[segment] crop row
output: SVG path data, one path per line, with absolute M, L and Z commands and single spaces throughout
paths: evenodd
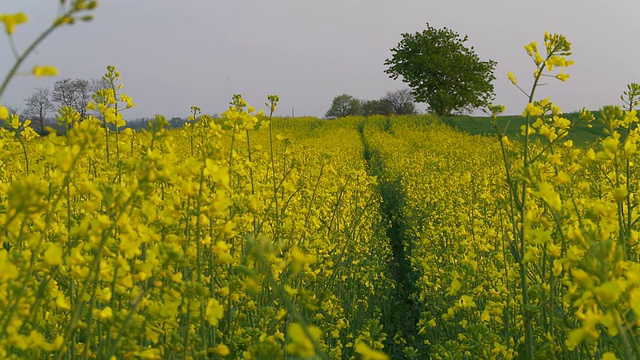
M 638 136 L 635 113 L 612 107 L 604 109 L 602 119 L 611 136 L 585 148 L 576 148 L 556 135 L 574 125 L 554 113 L 552 103 L 546 101 L 534 104 L 539 110 L 538 119 L 530 131 L 543 130 L 548 139 L 524 144 L 505 137 L 490 138 L 463 134 L 432 120 L 409 118 L 367 123 L 364 131 L 369 151 L 374 154 L 378 173 L 397 203 L 394 213 L 403 234 L 402 240 L 414 284 L 412 299 L 419 316 L 414 345 L 434 359 L 469 358 L 515 358 L 527 353 L 527 342 L 531 341 L 536 355 L 545 358 L 634 358 L 638 353 L 638 321 L 640 285 L 638 275 L 638 216 L 636 191 L 638 187 L 636 142 Z M 587 112 L 579 118 L 593 121 Z

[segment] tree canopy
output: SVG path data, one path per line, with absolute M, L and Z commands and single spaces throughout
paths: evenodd
M 330 109 L 326 112 L 325 117 L 330 118 L 340 118 L 342 117 L 360 115 L 362 112 L 362 106 L 361 101 L 354 97 L 350 95 L 346 94 L 341 95 L 337 96 L 333 99 Z
M 366 116 L 380 115 L 389 116 L 394 113 L 393 104 L 386 99 L 382 98 L 383 99 L 363 100 L 362 103 L 362 115 Z
M 493 72 L 496 62 L 491 60 L 483 61 L 475 54 L 473 47 L 467 48 L 464 44 L 468 39 L 467 35 L 461 38 L 457 33 L 447 28 L 436 29 L 427 24 L 426 30 L 412 34 L 405 33 L 396 47 L 391 49 L 392 57 L 384 62 L 389 66 L 385 72 L 393 79 L 401 78 L 411 89 L 416 102 L 425 102 L 431 111 L 439 115 L 447 115 L 467 112 L 473 109 L 487 105 L 494 98 L 493 82 L 495 78 Z

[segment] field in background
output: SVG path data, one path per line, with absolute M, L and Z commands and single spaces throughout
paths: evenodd
M 495 131 L 491 123 L 491 118 L 487 116 L 474 116 L 461 115 L 440 118 L 444 123 L 458 130 L 474 135 L 486 135 L 495 136 Z M 598 111 L 592 112 L 596 117 L 596 121 L 592 122 L 590 127 L 585 124 L 578 124 L 569 134 L 567 138 L 573 140 L 578 145 L 583 146 L 594 143 L 598 139 L 605 138 L 604 125 L 597 120 L 600 116 Z M 502 128 L 507 127 L 506 133 L 510 136 L 517 137 L 521 137 L 521 126 L 525 125 L 526 119 L 519 115 L 511 116 L 500 116 L 497 121 Z M 579 113 L 568 113 L 561 115 L 575 122 L 578 118 Z

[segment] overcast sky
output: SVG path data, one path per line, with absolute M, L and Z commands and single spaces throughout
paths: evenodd
M 550 97 L 567 113 L 582 108 L 597 109 L 606 104 L 620 104 L 619 96 L 630 82 L 640 82 L 640 0 L 546 0 L 530 1 L 508 0 L 102 0 L 94 13 L 95 20 L 58 30 L 27 60 L 23 68 L 26 72 L 35 64 L 53 64 L 59 69 L 59 77 L 49 79 L 20 76 L 14 79 L 0 103 L 24 109 L 24 99 L 37 87 L 52 87 L 54 81 L 64 78 L 100 78 L 108 65 L 115 65 L 121 73 L 124 90 L 138 105 L 125 116 L 130 118 L 149 117 L 160 114 L 170 117 L 187 115 L 192 104 L 210 114 L 224 112 L 234 93 L 242 93 L 249 103 L 259 109 L 264 108 L 267 94 L 278 94 L 281 99 L 276 115 L 308 115 L 322 117 L 335 96 L 346 93 L 361 99 L 379 99 L 388 91 L 405 88 L 401 80 L 390 80 L 383 64 L 404 33 L 422 32 L 427 22 L 436 28 L 447 27 L 469 38 L 468 45 L 473 47 L 482 60 L 496 60 L 495 102 L 507 105 L 507 113 L 521 113 L 527 99 L 507 80 L 507 72 L 511 70 L 526 89 L 531 85 L 533 67 L 522 46 L 532 41 L 543 42 L 544 31 L 564 34 L 573 45 L 575 65 L 567 71 L 572 77 L 565 83 L 551 80 L 537 94 Z M 31 20 L 16 29 L 16 44 L 22 50 L 56 15 L 58 0 L 4 0 L 0 12 L 25 11 Z M 4 76 L 12 61 L 6 39 L 0 36 L 0 70 Z

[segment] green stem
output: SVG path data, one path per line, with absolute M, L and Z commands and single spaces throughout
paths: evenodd
M 251 148 L 250 133 L 248 129 L 246 130 L 247 149 L 248 156 L 248 160 L 250 164 L 249 169 L 250 180 L 251 186 L 251 196 L 255 195 L 255 184 L 253 166 L 253 162 Z M 257 219 L 255 215 L 251 217 L 253 217 L 253 233 L 255 237 L 257 234 Z
M 23 151 L 23 155 L 25 160 L 25 170 L 27 174 L 30 172 L 30 168 L 29 163 L 28 153 L 24 140 L 20 135 L 18 131 L 17 130 L 18 134 L 19 135 L 17 135 Z
M 271 168 L 272 176 L 273 192 L 273 196 L 275 208 L 276 224 L 280 225 L 279 216 L 278 200 L 277 193 L 278 189 L 276 181 L 275 157 L 274 153 L 273 136 L 273 105 L 269 115 L 269 134 L 270 152 Z
M 31 43 L 27 49 L 19 56 L 17 58 L 15 62 L 5 77 L 4 81 L 0 86 L 0 98 L 1 98 L 8 85 L 24 61 L 36 47 L 58 27 L 59 24 L 56 20 L 50 27 Z M 70 16 L 72 12 L 69 12 L 62 16 Z

